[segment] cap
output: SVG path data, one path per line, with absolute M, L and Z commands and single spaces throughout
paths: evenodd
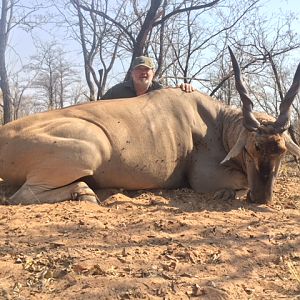
M 155 66 L 153 61 L 150 57 L 142 56 L 138 56 L 140 57 L 136 57 L 133 62 L 132 69 L 133 69 L 139 66 L 143 66 L 153 69 Z

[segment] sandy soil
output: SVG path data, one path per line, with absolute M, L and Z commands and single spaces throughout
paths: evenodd
M 148 299 L 283 299 L 300 299 L 300 173 L 295 166 L 285 165 L 276 186 L 274 202 L 270 206 L 248 204 L 243 199 L 220 203 L 213 200 L 212 195 L 195 193 L 189 189 L 166 191 L 139 191 L 130 193 L 123 191 L 111 191 L 99 192 L 99 196 L 105 200 L 101 206 L 82 202 L 67 202 L 51 205 L 1 206 L 0 221 L 0 299 Z

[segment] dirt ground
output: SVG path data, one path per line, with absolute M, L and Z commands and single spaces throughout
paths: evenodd
M 119 190 L 99 192 L 99 197 L 105 200 L 101 206 L 82 202 L 67 202 L 51 205 L 5 206 L 1 204 L 0 222 L 0 299 L 89 299 L 208 299 L 212 300 L 225 299 L 300 299 L 300 172 L 295 166 L 285 165 L 276 186 L 274 200 L 270 206 L 247 204 L 244 199 L 221 202 L 214 201 L 211 194 L 198 194 L 188 189 L 164 191 L 145 191 L 127 192 Z

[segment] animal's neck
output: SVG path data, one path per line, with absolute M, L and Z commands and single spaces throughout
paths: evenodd
M 243 121 L 242 114 L 240 110 L 227 109 L 224 111 L 223 128 L 223 135 L 222 133 L 223 144 L 226 151 L 227 153 L 232 148 L 238 139 L 240 133 L 243 128 Z

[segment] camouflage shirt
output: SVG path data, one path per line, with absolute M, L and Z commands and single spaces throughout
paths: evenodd
M 128 98 L 135 97 L 137 96 L 132 79 L 127 81 L 117 84 L 111 88 L 105 93 L 101 99 L 102 100 L 114 99 L 123 98 Z M 163 85 L 156 81 L 152 81 L 152 83 L 147 92 L 163 88 Z

